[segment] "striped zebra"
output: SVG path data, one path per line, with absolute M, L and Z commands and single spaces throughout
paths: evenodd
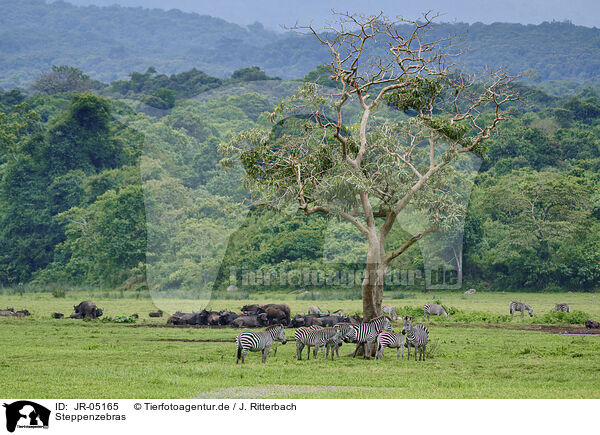
M 304 345 L 309 346 L 314 346 L 313 354 L 315 359 L 316 359 L 319 348 L 323 348 L 323 355 L 325 355 L 325 349 L 328 345 L 332 346 L 341 343 L 341 331 L 336 328 L 326 328 L 314 330 L 310 330 L 307 328 L 300 332 L 297 339 Z M 298 360 L 301 360 L 301 349 L 297 356 Z M 334 356 L 332 351 L 332 361 Z
M 282 325 L 273 325 L 266 328 L 266 330 L 261 332 L 247 331 L 241 332 L 236 338 L 237 355 L 236 360 L 236 364 L 241 360 L 243 365 L 245 362 L 245 357 L 249 351 L 255 352 L 260 351 L 262 352 L 262 363 L 265 363 L 268 354 L 271 347 L 275 341 L 281 341 L 282 344 L 285 344 L 287 340 Z
M 353 324 L 347 323 L 339 323 L 333 326 L 341 331 L 341 336 L 342 342 L 333 346 L 328 346 L 327 349 L 326 357 L 328 357 L 330 349 L 332 353 L 335 352 L 336 356 L 339 357 L 339 347 L 341 347 L 343 342 L 356 342 L 356 330 Z
M 570 308 L 568 304 L 564 303 L 560 303 L 562 304 L 556 304 L 553 310 L 553 312 L 565 312 L 569 313 L 570 312 Z
M 514 314 L 517 310 L 521 312 L 521 318 L 522 316 L 523 318 L 525 310 L 529 312 L 530 317 L 533 317 L 533 311 L 532 307 L 524 303 L 515 301 L 512 301 L 509 305 L 509 310 L 512 318 L 513 316 L 514 318 Z
M 305 346 L 305 340 L 304 338 L 308 333 L 310 331 L 325 329 L 321 326 L 313 325 L 308 327 L 300 327 L 295 331 L 294 336 L 296 342 L 297 352 L 297 359 L 301 361 L 301 353 Z M 308 352 L 307 354 L 307 358 L 310 359 L 310 349 L 311 345 L 307 345 Z
M 376 343 L 377 336 L 380 332 L 385 331 L 393 332 L 391 321 L 388 317 L 384 316 L 375 318 L 368 322 L 360 324 L 352 325 L 352 327 L 356 332 L 355 342 L 359 344 L 364 343 L 364 354 L 365 358 L 370 359 L 372 346 L 375 341 Z M 360 346 L 357 345 L 353 355 L 354 358 Z
M 381 359 L 384 351 L 385 347 L 396 348 L 397 350 L 397 361 L 400 357 L 400 353 L 402 353 L 402 360 L 403 358 L 403 350 L 406 345 L 406 341 L 402 333 L 398 333 L 383 331 L 378 335 L 377 340 L 377 351 L 375 357 L 377 359 Z
M 424 325 L 418 324 L 413 326 L 411 316 L 405 316 L 403 324 L 402 334 L 406 336 L 406 346 L 408 349 L 408 360 L 410 360 L 410 348 L 411 346 L 415 348 L 415 362 L 417 359 L 417 353 L 419 353 L 419 360 L 425 361 L 426 348 L 428 341 L 428 330 Z
M 431 315 L 435 315 L 439 316 L 443 314 L 448 318 L 449 316 L 448 312 L 446 310 L 442 305 L 436 304 L 425 304 L 424 307 L 424 317 L 426 316 L 428 320 L 430 316 Z

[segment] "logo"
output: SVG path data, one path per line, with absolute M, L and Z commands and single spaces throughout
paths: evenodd
M 9 432 L 14 432 L 16 428 L 48 428 L 50 416 L 50 410 L 34 402 L 24 400 L 2 405 L 6 408 L 6 427 Z

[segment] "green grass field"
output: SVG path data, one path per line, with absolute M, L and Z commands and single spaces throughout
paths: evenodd
M 148 319 L 147 314 L 157 308 L 150 299 L 91 298 L 104 310 L 107 317 L 140 313 L 138 325 L 50 318 L 52 312 L 71 313 L 73 304 L 91 296 L 82 294 L 61 299 L 42 293 L 0 296 L 0 308 L 30 309 L 32 316 L 25 318 L 0 318 L 0 338 L 2 346 L 0 357 L 0 396 L 8 398 L 194 398 L 280 397 L 325 398 L 600 398 L 600 336 L 568 336 L 535 331 L 489 328 L 477 323 L 467 324 L 441 319 L 428 321 L 430 333 L 429 359 L 424 362 L 396 360 L 395 350 L 387 350 L 382 362 L 342 357 L 333 361 L 324 359 L 295 361 L 295 342 L 279 346 L 276 356 L 270 355 L 266 365 L 261 364 L 259 353 L 249 353 L 245 366 L 235 365 L 235 329 L 171 328 L 140 326 L 146 322 L 165 323 L 167 319 Z M 538 316 L 551 310 L 555 302 L 568 301 L 572 308 L 584 311 L 599 319 L 600 309 L 595 294 L 544 294 L 484 293 L 466 296 L 447 293 L 429 293 L 390 302 L 397 307 L 421 305 L 434 298 L 465 311 L 485 311 L 496 314 L 507 314 L 508 304 L 513 298 L 533 304 L 536 315 L 532 318 L 509 320 L 511 326 L 534 323 Z M 275 297 L 260 296 L 251 301 L 217 300 L 209 305 L 214 309 L 228 308 L 238 310 L 243 303 L 286 301 L 295 312 L 305 312 L 307 306 L 314 303 L 325 309 L 343 309 L 351 312 L 361 310 L 361 301 L 297 301 L 287 294 Z M 194 300 L 161 301 L 159 305 L 190 311 Z M 341 356 L 354 349 L 353 345 L 345 344 L 340 351 Z M 292 329 L 285 333 L 292 338 Z

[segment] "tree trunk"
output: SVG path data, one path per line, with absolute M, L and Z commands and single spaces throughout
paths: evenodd
M 363 311 L 364 321 L 368 321 L 381 315 L 381 310 L 383 294 L 384 281 L 387 270 L 387 266 L 384 261 L 385 255 L 383 249 L 383 242 L 379 240 L 369 241 L 369 248 L 367 256 L 367 261 L 364 279 L 363 278 L 362 287 Z

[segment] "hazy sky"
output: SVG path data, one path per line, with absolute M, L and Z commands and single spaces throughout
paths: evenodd
M 245 25 L 258 21 L 273 29 L 279 29 L 280 25 L 293 25 L 297 19 L 302 24 L 312 23 L 316 25 L 322 25 L 329 15 L 331 9 L 353 12 L 373 13 L 383 10 L 387 16 L 401 15 L 408 18 L 416 18 L 422 11 L 433 10 L 444 14 L 444 21 L 480 22 L 489 23 L 495 22 L 534 23 L 556 20 L 570 20 L 575 24 L 588 26 L 600 27 L 600 1 L 596 0 L 465 0 L 359 0 L 338 1 L 326 0 L 297 0 L 293 1 L 281 0 L 168 0 L 66 0 L 71 3 L 81 5 L 97 4 L 102 6 L 116 4 L 124 6 L 142 6 L 152 8 L 170 9 L 174 8 L 219 17 L 232 22 Z

